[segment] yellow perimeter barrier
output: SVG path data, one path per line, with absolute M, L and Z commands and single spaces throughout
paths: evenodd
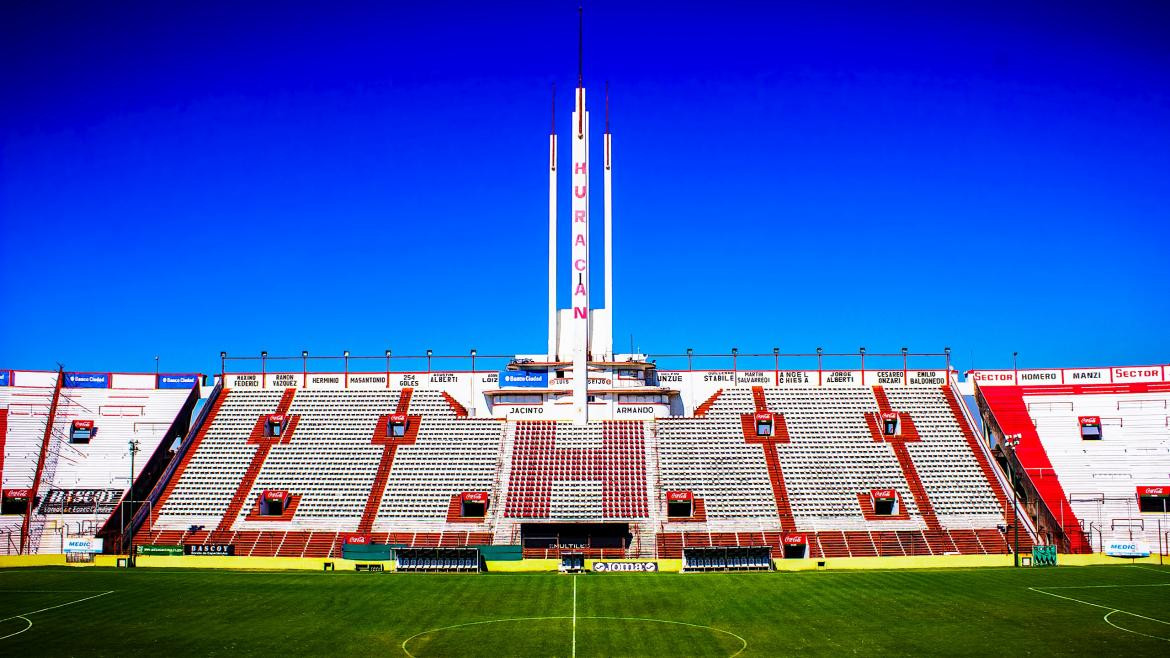
M 773 559 L 775 568 L 779 571 L 837 570 L 854 569 L 920 569 L 945 568 L 1011 567 L 1014 563 L 1012 554 L 998 555 L 954 555 L 898 557 L 871 557 L 804 559 Z M 1158 555 L 1135 559 L 1110 557 L 1102 554 L 1060 554 L 1057 559 L 1059 566 L 1081 566 L 1138 563 L 1159 564 Z M 1021 555 L 1021 557 L 1030 559 L 1030 555 Z
M 55 566 L 75 566 L 67 564 L 64 554 L 35 554 L 33 555 L 16 555 L 0 556 L 0 568 L 32 567 Z M 82 564 L 77 566 L 90 566 Z

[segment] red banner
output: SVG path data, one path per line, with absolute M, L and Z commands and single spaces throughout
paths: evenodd
M 468 502 L 487 503 L 489 498 L 488 492 L 462 492 L 461 496 L 463 501 Z
M 342 534 L 343 544 L 366 545 L 371 544 L 371 537 L 368 535 L 353 533 L 355 534 Z
M 871 491 L 871 497 L 876 500 L 891 500 L 896 499 L 896 492 L 892 489 L 877 489 Z
M 666 496 L 668 501 L 693 501 L 693 493 L 690 491 L 667 491 Z
M 794 546 L 807 545 L 807 536 L 803 533 L 787 533 L 782 536 L 782 543 L 787 546 Z
M 278 500 L 283 501 L 288 498 L 288 491 L 278 490 L 264 490 L 263 495 L 264 499 L 272 501 Z
M 1170 487 L 1162 486 L 1139 486 L 1136 493 L 1140 496 L 1170 496 Z
M 772 422 L 774 419 L 774 414 L 771 412 L 757 412 L 755 415 L 755 420 L 758 422 Z
M 399 414 L 395 413 L 390 415 L 389 418 L 390 422 L 403 424 L 407 422 L 407 414 Z
M 285 419 L 285 414 L 270 414 L 268 417 L 268 421 L 274 423 L 283 423 Z
M 888 421 L 892 420 L 896 421 L 898 418 L 898 414 L 895 412 L 882 412 L 881 417 L 883 421 Z
M 94 420 L 72 420 L 72 427 L 75 429 L 81 429 L 86 430 L 94 428 Z
M 2 494 L 3 498 L 15 499 L 21 499 L 28 500 L 31 490 L 29 489 L 3 489 Z
M 1099 416 L 1079 416 L 1078 421 L 1080 426 L 1098 426 L 1102 423 Z

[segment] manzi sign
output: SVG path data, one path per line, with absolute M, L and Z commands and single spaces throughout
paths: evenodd
M 658 566 L 656 562 L 593 562 L 592 571 L 599 573 L 620 572 L 658 572 Z

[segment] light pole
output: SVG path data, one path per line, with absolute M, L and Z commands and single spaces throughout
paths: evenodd
M 427 373 L 431 372 L 432 367 L 431 362 L 433 352 L 430 348 L 426 350 L 427 364 Z
M 908 361 L 907 357 L 908 353 L 908 347 L 902 347 L 901 351 L 903 358 L 903 386 L 908 385 Z
M 302 350 L 303 374 L 302 387 L 307 386 L 307 364 L 308 350 Z
M 262 388 L 266 386 L 266 360 L 268 355 L 267 351 L 261 351 L 262 377 Z
M 779 386 L 779 347 L 773 347 L 774 361 L 774 368 L 775 386 Z
M 1013 364 L 1014 384 L 1019 386 L 1018 375 L 1018 352 L 1013 352 L 1012 356 Z
M 823 347 L 817 347 L 816 350 L 817 355 L 818 371 L 818 386 L 822 386 L 822 363 Z
M 473 374 L 476 372 L 475 367 L 475 361 L 477 353 L 476 349 L 472 348 L 470 351 L 471 363 L 471 371 Z
M 348 372 L 349 374 L 348 363 L 350 353 L 347 349 L 343 351 L 344 369 L 344 387 L 348 389 Z
M 385 349 L 385 357 L 386 361 L 385 365 L 386 373 L 386 388 L 390 388 L 390 381 L 391 363 L 392 349 Z
M 227 351 L 220 351 L 221 363 L 221 383 L 224 383 L 225 386 L 227 384 L 223 381 L 225 377 L 226 365 Z
M 737 364 L 738 348 L 734 346 L 731 350 L 733 361 L 733 386 L 738 386 L 738 371 Z
M 1010 449 L 1010 454 L 1008 458 L 1010 484 L 1012 489 L 1013 513 L 1013 527 L 1014 539 L 1013 546 L 1014 566 L 1019 568 L 1019 528 L 1016 479 L 1014 462 L 1015 458 L 1015 449 L 1018 445 L 1022 436 L 1019 432 L 1013 434 L 1005 435 L 1003 443 L 1006 448 Z
M 861 385 L 864 386 L 865 382 L 865 360 L 866 348 L 863 346 L 859 348 L 860 356 L 861 380 Z
M 693 371 L 693 348 L 687 348 L 686 353 L 687 353 L 688 367 L 688 372 Z
M 156 384 L 157 386 L 157 382 L 159 374 L 159 355 L 155 355 L 154 358 L 155 366 Z
M 132 505 L 134 494 L 133 488 L 135 476 L 135 456 L 139 449 L 139 441 L 132 439 L 128 442 L 130 457 L 130 484 L 127 490 L 127 495 L 128 503 Z M 133 525 L 134 515 L 133 510 L 130 516 L 129 537 L 129 554 L 127 564 L 131 567 L 135 567 L 135 548 L 133 544 L 134 527 Z

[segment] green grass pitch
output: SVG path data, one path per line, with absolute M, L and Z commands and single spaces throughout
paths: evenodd
M 1044 569 L 849 571 L 755 574 L 517 574 L 449 575 L 75 568 L 0 570 L 0 655 L 261 655 L 568 656 L 766 656 L 790 654 L 1107 655 L 1170 655 L 1170 566 L 1122 565 Z

